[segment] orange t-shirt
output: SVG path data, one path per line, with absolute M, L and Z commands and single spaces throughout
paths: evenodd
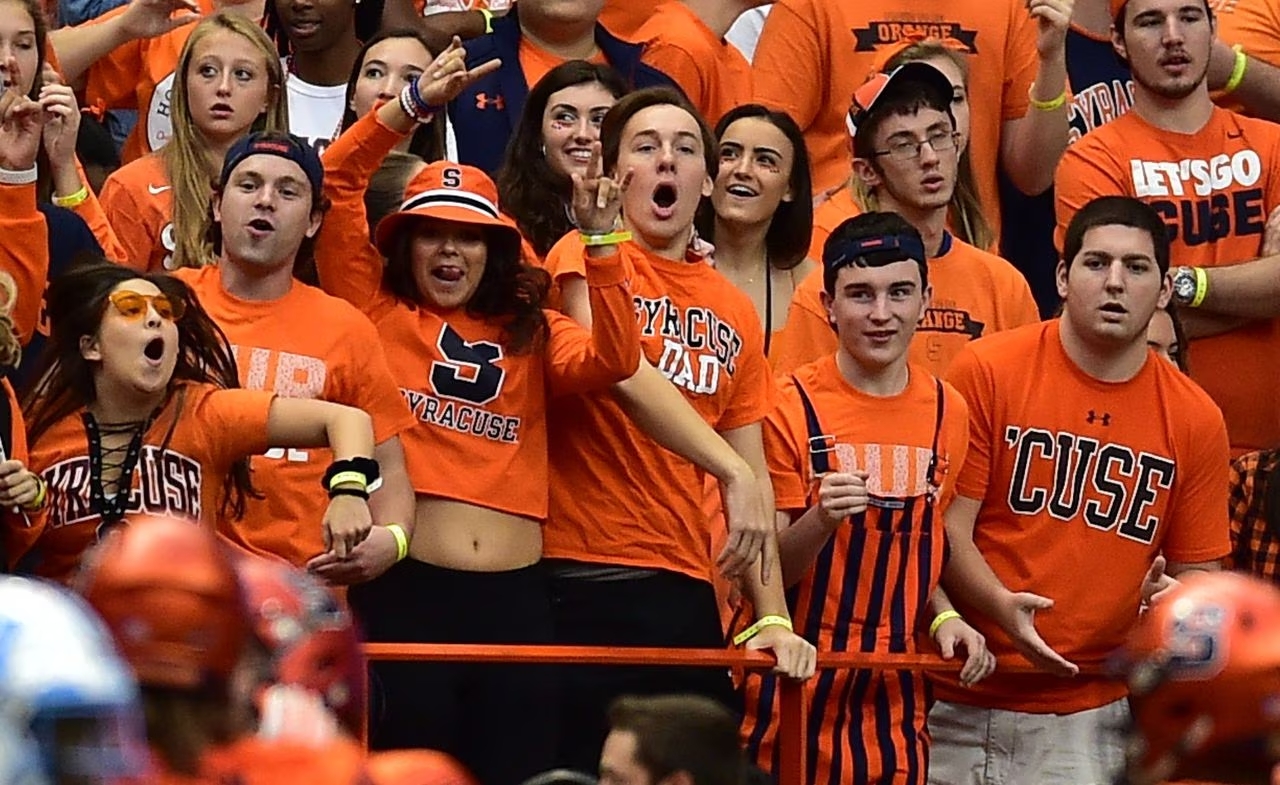
M 1246 53 L 1273 65 L 1280 65 L 1280 4 L 1275 0 L 1211 0 L 1210 4 L 1213 9 L 1217 25 L 1217 36 L 1226 43 L 1243 46 Z
M 631 421 L 608 391 L 559 399 L 551 408 L 551 504 L 543 551 L 547 557 L 676 571 L 704 581 L 711 579 L 710 524 L 700 507 L 704 494 L 703 474 L 697 467 L 655 443 Z M 773 385 L 763 350 L 763 330 L 751 300 L 705 262 L 673 261 L 647 253 L 630 241 L 618 246 L 641 329 L 641 343 L 645 356 L 676 386 L 707 423 L 722 432 L 762 422 L 773 401 Z M 548 254 L 545 267 L 557 281 L 583 274 L 583 245 L 575 232 L 561 239 Z
M 736 47 L 715 35 L 690 8 L 678 0 L 672 0 L 661 5 L 635 34 L 645 45 L 642 61 L 661 71 L 677 83 L 708 122 L 714 125 L 727 111 L 752 101 L 752 78 L 751 65 Z
M 853 92 L 862 85 L 873 67 L 879 49 L 912 35 L 955 39 L 968 47 L 970 68 L 969 87 L 972 108 L 969 150 L 984 211 L 999 236 L 997 170 L 1003 122 L 1023 117 L 1029 106 L 1028 92 L 1038 67 L 1035 23 L 1027 13 L 1025 0 L 985 0 L 976 3 L 951 0 L 878 0 L 874 2 L 832 2 L 828 0 L 780 0 L 771 8 L 753 59 L 755 100 L 788 111 L 804 131 L 813 171 L 814 193 L 835 187 L 850 176 L 849 140 L 845 121 Z
M 1068 357 L 1061 343 L 1058 319 L 996 335 L 972 344 L 953 361 L 948 377 L 970 405 L 970 449 L 957 483 L 958 494 L 981 502 L 973 539 L 997 577 L 1012 591 L 1030 591 L 1054 600 L 1054 608 L 1036 615 L 1036 627 L 1046 642 L 1063 656 L 1096 674 L 1121 643 L 1137 617 L 1142 579 L 1155 556 L 1163 553 L 1171 563 L 1202 563 L 1224 558 L 1230 551 L 1227 496 L 1228 449 L 1225 425 L 1215 405 L 1193 381 L 1150 351 L 1141 371 L 1129 381 L 1109 384 L 1084 374 Z M 1004 674 L 1000 671 L 971 688 L 961 688 L 949 672 L 937 676 L 938 699 L 1007 710 L 1043 713 L 1067 713 L 1096 708 L 1126 695 L 1124 683 L 1094 674 L 1065 679 L 1043 674 Z M 953 600 L 1001 662 L 1021 661 L 1007 635 L 952 593 Z
M 942 246 L 940 255 L 929 260 L 929 281 L 933 291 L 932 301 L 910 347 L 910 359 L 936 375 L 943 375 L 953 358 L 970 342 L 980 337 L 1039 321 L 1039 313 L 1027 282 L 1020 272 L 1005 260 L 948 235 Z M 821 298 L 823 290 L 823 267 L 817 267 L 797 287 L 783 328 L 772 339 L 770 359 L 776 372 L 784 373 L 836 351 L 838 343 L 835 331 L 830 325 Z
M 322 400 L 358 408 L 372 416 L 375 440 L 379 444 L 412 427 L 413 421 L 388 366 L 378 335 L 371 322 L 350 304 L 297 281 L 286 296 L 273 301 L 239 300 L 224 289 L 217 265 L 175 272 L 194 290 L 201 304 L 232 342 L 242 384 L 246 389 L 271 391 L 282 397 Z M 242 520 L 220 520 L 219 533 L 254 553 L 281 557 L 298 566 L 325 551 L 321 525 L 328 498 L 320 491 L 323 474 L 333 458 L 329 449 L 298 450 L 277 448 L 253 459 L 253 482 L 266 498 L 249 500 Z
M 569 60 L 544 49 L 531 42 L 527 36 L 521 36 L 518 47 L 518 54 L 521 70 L 525 77 L 528 87 L 532 89 L 548 72 Z M 603 53 L 599 51 L 588 61 L 595 64 L 604 65 L 609 64 Z
M 1209 122 L 1196 134 L 1183 134 L 1157 129 L 1132 111 L 1097 129 L 1069 147 L 1058 167 L 1055 185 L 1059 248 L 1068 223 L 1077 210 L 1100 195 L 1128 195 L 1148 202 L 1169 226 L 1172 264 L 1209 267 L 1227 266 L 1258 258 L 1268 213 L 1280 204 L 1280 126 L 1215 108 Z M 1191 374 L 1222 408 L 1234 451 L 1265 450 L 1280 444 L 1280 406 L 1275 405 L 1275 369 L 1280 367 L 1280 319 L 1267 319 L 1209 338 L 1192 341 L 1189 358 Z
M 958 392 L 917 365 L 910 365 L 908 385 L 897 395 L 878 397 L 858 391 L 842 376 L 833 353 L 780 379 L 779 401 L 764 424 L 764 441 L 777 507 L 798 517 L 812 506 L 820 479 L 814 475 L 809 427 L 796 380 L 812 405 L 823 434 L 831 436 L 830 471 L 868 471 L 868 490 L 878 501 L 863 514 L 849 518 L 833 531 L 807 573 L 788 590 L 788 604 L 798 633 L 824 651 L 870 651 L 899 654 L 915 652 L 916 631 L 928 626 L 927 601 L 936 587 L 945 562 L 945 534 L 942 515 L 955 493 L 956 472 L 946 469 L 964 464 L 968 440 L 968 408 Z M 834 745 L 831 740 L 859 735 L 835 730 L 861 721 L 848 712 L 850 697 L 818 678 L 804 684 L 811 712 L 809 739 L 819 741 L 816 765 L 825 774 L 839 771 L 832 759 L 842 754 L 847 761 L 855 745 Z M 772 679 L 750 674 L 746 681 L 743 732 L 761 765 L 769 767 L 776 741 L 778 709 Z M 937 445 L 937 467 L 932 477 L 928 472 Z M 934 505 L 924 502 L 930 491 L 936 494 Z M 855 674 L 838 674 L 840 680 L 857 678 Z
M 44 216 L 36 207 L 36 185 L 32 183 L 24 185 L 0 184 L 0 263 L 0 269 L 12 276 L 17 288 L 17 297 L 10 314 L 21 343 L 25 346 L 30 340 L 40 322 L 43 299 L 49 272 L 48 226 Z
M 127 514 L 145 514 L 199 521 L 214 529 L 222 517 L 223 481 L 236 460 L 265 452 L 268 413 L 274 393 L 235 389 L 225 390 L 203 383 L 179 383 L 144 435 L 141 453 L 133 475 Z M 30 446 L 30 469 L 41 475 L 48 485 L 48 522 L 34 546 L 40 550 L 36 575 L 66 583 L 78 565 L 83 552 L 95 542 L 100 517 L 90 505 L 88 441 L 80 410 L 55 423 Z
M 470 316 L 463 310 L 441 313 L 403 303 L 381 288 L 383 260 L 369 241 L 363 194 L 371 176 L 401 137 L 370 112 L 329 147 L 325 155 L 325 191 L 332 203 L 316 243 L 316 262 L 323 287 L 365 311 L 374 322 L 396 380 L 411 409 L 416 425 L 401 435 L 415 492 L 465 502 L 539 520 L 547 518 L 547 409 L 549 396 L 605 388 L 633 375 L 640 364 L 640 345 L 621 262 L 616 258 L 591 262 L 588 281 L 595 318 L 590 333 L 562 314 L 544 310 L 549 328 L 543 342 L 520 354 L 509 354 L 501 320 Z M 442 456 L 447 456 L 451 472 L 440 471 Z
M 670 0 L 606 0 L 599 16 L 599 22 L 613 35 L 626 41 L 637 42 L 644 40 L 636 36 L 640 29 L 661 4 Z
M 192 22 L 156 37 L 131 41 L 113 50 L 93 64 L 86 72 L 84 93 L 86 106 L 139 111 L 138 121 L 124 145 L 120 159 L 126 164 L 162 147 L 172 136 L 170 99 L 174 80 L 174 72 L 182 50 L 196 23 Z M 85 24 L 92 25 L 113 18 L 127 10 L 127 4 Z M 214 11 L 213 0 L 198 0 L 199 12 L 207 16 Z
M 485 0 L 413 0 L 414 6 L 420 15 L 427 16 L 438 13 L 447 12 L 486 10 L 490 8 L 490 3 Z M 508 0 L 505 5 L 510 6 L 512 2 Z
M 173 192 L 162 156 L 158 153 L 152 153 L 125 165 L 107 177 L 99 199 L 108 221 L 126 255 L 120 262 L 140 271 L 162 271 L 172 269 L 173 253 L 176 247 L 172 227 Z

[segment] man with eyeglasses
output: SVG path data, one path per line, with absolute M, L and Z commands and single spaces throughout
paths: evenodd
M 966 344 L 985 335 L 1039 321 L 1038 311 L 1026 280 L 1013 266 L 999 257 L 961 241 L 947 230 L 949 205 L 956 185 L 960 154 L 954 117 L 950 110 L 954 88 L 942 72 L 925 62 L 910 62 L 887 74 L 877 74 L 855 93 L 847 124 L 852 140 L 856 184 L 867 192 L 867 209 L 898 213 L 920 233 L 927 254 L 934 295 L 911 344 L 910 359 L 939 377 Z M 835 352 L 837 341 L 821 302 L 822 278 L 820 269 L 798 286 L 785 328 L 774 338 L 771 359 L 777 371 L 787 371 Z

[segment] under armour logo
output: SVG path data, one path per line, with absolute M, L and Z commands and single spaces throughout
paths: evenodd
M 1086 420 L 1090 425 L 1100 421 L 1103 426 L 1109 427 L 1111 418 L 1109 413 L 1096 414 L 1094 410 L 1089 410 Z
M 476 95 L 476 108 L 482 111 L 490 107 L 494 107 L 499 111 L 505 110 L 505 101 L 503 95 L 498 95 L 490 99 L 485 92 L 481 92 Z

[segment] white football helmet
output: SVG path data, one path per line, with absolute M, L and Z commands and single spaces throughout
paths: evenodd
M 11 744 L 34 744 L 43 773 L 50 781 L 105 782 L 144 774 L 148 759 L 137 685 L 127 664 L 118 656 L 108 631 L 84 601 L 68 591 L 40 580 L 0 576 L 0 724 L 9 727 Z

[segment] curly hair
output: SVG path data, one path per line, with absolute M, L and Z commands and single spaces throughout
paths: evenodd
M 48 289 L 47 302 L 50 334 L 35 377 L 40 380 L 22 403 L 30 444 L 34 444 L 57 422 L 94 402 L 97 397 L 93 366 L 81 354 L 80 338 L 98 334 L 110 295 L 122 282 L 141 279 L 154 285 L 171 300 L 184 302 L 185 312 L 176 323 L 180 349 L 169 387 L 170 393 L 181 392 L 182 382 L 210 384 L 223 389 L 239 388 L 237 368 L 228 338 L 201 306 L 193 291 L 181 280 L 162 273 L 141 273 L 100 258 L 72 269 L 54 280 Z M 250 480 L 248 457 L 235 462 L 225 481 L 222 512 L 237 519 L 243 517 L 247 497 L 257 497 Z M 184 396 L 176 395 L 178 410 L 174 415 L 174 425 L 181 416 Z M 172 427 L 161 446 L 166 448 L 172 433 Z

